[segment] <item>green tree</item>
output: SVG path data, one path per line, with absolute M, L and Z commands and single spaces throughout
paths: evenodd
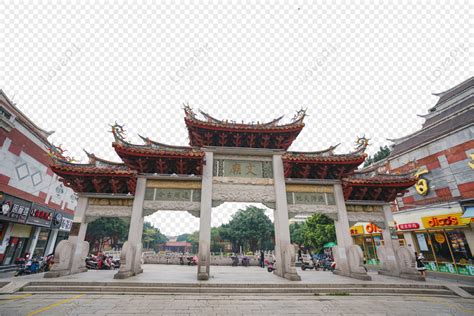
M 372 156 L 368 156 L 365 161 L 364 163 L 364 167 L 366 167 L 376 162 L 384 159 L 389 156 L 391 152 L 390 148 L 386 145 L 384 147 L 380 146 L 378 151 Z
M 251 251 L 255 251 L 260 247 L 262 247 L 264 242 L 272 237 L 273 231 L 273 225 L 271 221 L 265 213 L 265 210 L 254 206 L 248 206 L 243 210 L 238 210 L 238 212 L 232 216 L 232 218 L 228 226 L 229 230 L 224 233 L 237 248 L 242 246 L 245 251 L 249 248 Z M 233 248 L 235 252 L 237 249 Z
M 326 216 L 322 214 L 314 214 L 307 219 L 303 226 L 303 231 L 304 245 L 313 249 L 314 252 L 319 253 L 323 250 L 323 245 L 328 242 L 332 242 L 336 241 L 336 237 L 335 230 L 334 221 Z
M 186 241 L 190 243 L 191 243 L 192 251 L 192 253 L 196 253 L 198 252 L 199 240 L 199 231 L 196 231 L 191 234 L 188 234 Z
M 165 243 L 168 239 L 165 235 L 161 233 L 159 229 L 155 227 L 149 222 L 145 222 L 143 228 L 142 241 L 146 246 L 147 250 L 151 245 L 153 249 L 157 250 L 158 243 L 159 244 Z
M 127 239 L 128 235 L 128 229 L 129 225 L 123 220 L 119 218 L 100 218 L 88 224 L 86 235 L 85 239 L 88 241 L 91 247 L 91 252 L 98 251 L 102 251 L 104 243 L 108 242 L 113 249 L 119 247 L 122 242 Z
M 290 230 L 290 235 L 291 243 L 297 244 L 298 246 L 302 246 L 304 243 L 304 230 L 305 224 L 303 223 L 292 223 L 289 228 Z
M 187 241 L 188 237 L 191 234 L 186 233 L 184 234 L 182 234 L 178 236 L 177 237 L 176 241 L 180 242 Z

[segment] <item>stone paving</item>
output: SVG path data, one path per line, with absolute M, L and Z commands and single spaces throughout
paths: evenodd
M 47 294 L 33 295 L 15 295 L 0 296 L 0 316 L 8 315 L 12 316 L 21 315 L 79 315 L 83 316 L 94 315 L 241 315 L 397 315 L 474 315 L 474 300 L 458 298 L 437 298 L 418 296 L 379 296 L 362 297 L 358 296 L 340 297 L 332 296 L 296 297 L 274 296 L 251 297 L 213 296 L 197 295 L 193 296 L 177 295 L 143 296 L 131 295 L 57 295 L 53 297 Z
M 55 279 L 44 279 L 42 274 L 37 274 L 28 276 L 4 278 L 2 281 L 20 281 L 33 280 L 52 281 L 56 280 L 85 281 L 131 282 L 183 283 L 259 283 L 263 284 L 274 283 L 292 283 L 296 282 L 281 278 L 266 270 L 258 267 L 247 267 L 215 266 L 211 266 L 211 278 L 207 281 L 197 281 L 197 266 L 145 264 L 147 265 L 142 265 L 144 272 L 136 276 L 121 280 L 114 280 L 113 275 L 118 271 L 97 271 L 91 270 L 85 273 L 76 274 Z M 297 283 L 311 283 L 326 284 L 330 283 L 351 284 L 359 284 L 376 283 L 380 284 L 407 283 L 449 284 L 456 285 L 460 284 L 455 281 L 450 281 L 435 279 L 429 279 L 425 282 L 416 281 L 380 275 L 373 271 L 368 272 L 372 277 L 372 281 L 364 281 L 336 275 L 328 271 L 317 271 L 311 270 L 301 271 L 301 269 L 297 269 L 302 280 Z
M 0 295 L 0 316 L 11 315 L 150 315 L 327 315 L 474 315 L 474 299 L 457 297 L 430 297 L 422 295 L 400 296 L 325 296 L 321 295 L 317 296 L 289 296 L 280 294 L 251 296 L 237 296 L 201 294 L 137 295 L 50 294 L 32 294 L 17 292 L 18 293 Z M 211 267 L 212 278 L 208 281 L 196 281 L 197 267 L 164 265 L 143 265 L 144 273 L 125 280 L 113 280 L 113 274 L 117 271 L 95 271 L 63 277 L 58 279 L 43 279 L 41 274 L 1 280 L 5 281 L 12 280 L 19 283 L 25 283 L 29 280 L 47 280 L 52 282 L 56 280 L 76 282 L 83 281 L 186 283 L 262 283 L 284 284 L 294 282 L 280 278 L 257 267 Z M 416 283 L 420 282 L 378 275 L 372 272 L 373 281 L 362 281 L 335 275 L 329 272 L 297 270 L 302 277 L 302 283 L 328 284 L 332 283 L 345 284 L 374 283 L 381 284 Z M 428 279 L 427 283 L 449 285 L 450 283 L 442 280 Z

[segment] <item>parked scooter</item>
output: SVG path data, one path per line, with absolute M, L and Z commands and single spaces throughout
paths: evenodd
M 232 261 L 232 266 L 238 266 L 239 262 L 239 259 L 237 255 L 235 255 L 231 257 Z
M 193 266 L 193 265 L 197 265 L 198 261 L 198 257 L 197 256 L 193 256 L 191 257 L 187 257 L 188 263 L 188 265 Z
M 268 273 L 269 272 L 272 272 L 276 270 L 275 265 L 275 261 L 273 262 L 271 262 L 267 259 L 264 260 L 264 264 L 267 268 Z
M 242 266 L 248 267 L 250 264 L 250 258 L 246 256 L 245 255 L 242 259 Z
M 30 254 L 26 254 L 25 258 L 18 258 L 14 261 L 17 266 L 17 270 L 14 275 L 15 276 L 19 276 L 27 274 L 32 274 L 40 272 L 40 260 L 38 257 L 30 258 Z
M 312 258 L 308 255 L 304 255 L 302 258 L 301 268 L 304 272 L 307 269 L 315 269 L 316 271 L 316 265 Z
M 40 260 L 40 269 L 39 267 L 40 272 L 46 272 L 50 271 L 54 263 L 54 254 L 50 254 L 45 257 L 41 258 L 43 260 Z

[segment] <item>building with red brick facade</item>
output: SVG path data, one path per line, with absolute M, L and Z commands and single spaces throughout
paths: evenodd
M 7 265 L 13 263 L 15 259 L 28 253 L 40 256 L 52 253 L 58 241 L 66 238 L 72 224 L 73 214 L 77 201 L 75 194 L 71 189 L 64 186 L 50 168 L 51 159 L 48 155 L 48 149 L 51 145 L 47 138 L 53 133 L 40 128 L 21 112 L 7 97 L 0 89 L 0 204 L 1 208 L 0 217 L 0 264 Z
M 404 172 L 414 169 L 418 170 L 418 182 L 401 198 L 397 198 L 398 212 L 394 214 L 398 230 L 403 232 L 404 240 L 415 251 L 423 253 L 430 270 L 468 275 L 474 275 L 474 232 L 473 228 L 474 206 L 474 77 L 445 92 L 438 94 L 439 99 L 435 106 L 430 109 L 428 114 L 422 116 L 425 120 L 421 130 L 394 141 L 393 151 L 388 159 L 391 172 Z

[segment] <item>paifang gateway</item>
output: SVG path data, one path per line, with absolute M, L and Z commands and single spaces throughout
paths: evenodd
M 127 141 L 123 127 L 116 123 L 111 127 L 115 139 L 112 146 L 123 162 L 118 163 L 105 160 L 87 152 L 89 164 L 73 163 L 59 147 L 51 147 L 52 170 L 61 177 L 64 184 L 78 193 L 79 199 L 70 236 L 58 245 L 56 254 L 61 259 L 45 277 L 56 277 L 85 271 L 83 256 L 88 255 L 89 245 L 84 240 L 88 223 L 99 217 L 121 217 L 130 218 L 129 236 L 122 249 L 121 255 L 122 265 L 114 278 L 121 279 L 141 273 L 142 230 L 144 217 L 160 210 L 186 211 L 200 219 L 197 278 L 208 281 L 210 274 L 210 236 L 212 208 L 226 202 L 259 202 L 274 210 L 276 275 L 294 281 L 302 280 L 295 270 L 295 250 L 290 240 L 289 217 L 322 213 L 334 220 L 338 245 L 333 248 L 336 265 L 335 273 L 363 280 L 371 279 L 362 266 L 363 258 L 361 247 L 353 244 L 348 223 L 361 220 L 380 224 L 385 243 L 379 250 L 382 267 L 379 272 L 398 277 L 421 278 L 411 264 L 415 260 L 409 248 L 392 241 L 393 221 L 390 204 L 395 198 L 404 194 L 417 180 L 412 174 L 390 174 L 378 172 L 376 168 L 356 171 L 366 158 L 367 138 L 358 138 L 355 151 L 347 154 L 335 154 L 336 145 L 322 151 L 302 152 L 287 151 L 304 127 L 305 110 L 299 110 L 289 123 L 281 124 L 282 117 L 265 123 L 248 124 L 219 120 L 201 111 L 201 119 L 189 106 L 185 106 L 185 122 L 189 136 L 189 146 L 171 146 L 140 136 L 144 144 L 133 144 Z

